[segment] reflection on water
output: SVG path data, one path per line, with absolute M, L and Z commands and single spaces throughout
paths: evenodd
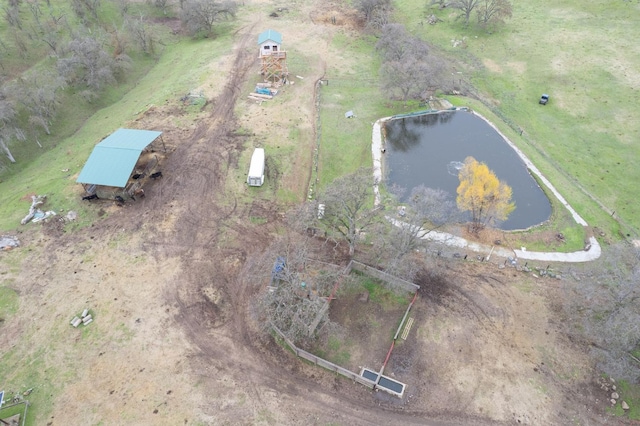
M 447 170 L 449 174 L 456 177 L 458 176 L 460 171 L 464 165 L 464 163 L 460 161 L 451 161 L 447 166 Z
M 443 189 L 451 194 L 455 199 L 457 186 L 459 185 L 458 172 L 466 157 L 471 156 L 477 160 L 486 163 L 499 179 L 512 187 L 516 208 L 507 221 L 500 224 L 499 228 L 505 230 L 523 229 L 543 222 L 549 219 L 551 212 L 551 206 L 546 196 L 529 173 L 523 161 L 493 128 L 482 119 L 466 111 L 445 112 L 391 120 L 385 124 L 386 142 L 385 167 L 387 185 L 407 188 L 406 193 L 410 193 L 411 188 L 423 184 L 428 187 Z

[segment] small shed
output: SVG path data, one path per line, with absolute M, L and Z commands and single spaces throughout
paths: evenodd
M 282 39 L 282 35 L 278 32 L 274 30 L 269 29 L 259 34 L 258 40 L 258 44 L 260 48 L 260 57 L 264 56 L 268 56 L 272 54 L 281 51 Z
M 159 131 L 126 129 L 120 128 L 96 145 L 80 173 L 76 181 L 87 187 L 103 186 L 119 188 L 125 188 L 143 150 L 163 134 Z

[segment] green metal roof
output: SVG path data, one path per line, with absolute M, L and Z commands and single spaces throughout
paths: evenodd
M 261 33 L 258 38 L 258 44 L 261 44 L 265 42 L 270 40 L 273 41 L 278 44 L 282 44 L 282 35 L 278 32 L 274 30 L 269 29 Z
M 142 151 L 151 143 L 163 133 L 156 131 L 125 129 L 119 129 L 96 145 L 84 166 L 77 179 L 78 183 L 91 184 L 118 187 L 125 187 Z

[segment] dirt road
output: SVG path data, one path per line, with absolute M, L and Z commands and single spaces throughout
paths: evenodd
M 267 198 L 249 197 L 243 184 L 244 171 L 239 159 L 254 141 L 287 132 L 292 120 L 311 136 L 295 142 L 309 150 L 298 161 L 309 163 L 314 144 L 314 82 L 325 73 L 324 59 L 313 60 L 305 77 L 291 89 L 302 95 L 270 107 L 271 128 L 265 131 L 262 107 L 245 102 L 247 84 L 257 73 L 255 42 L 258 33 L 275 21 L 265 21 L 274 6 L 266 2 L 254 2 L 235 38 L 233 55 L 217 64 L 229 75 L 203 118 L 189 128 L 174 128 L 166 117 L 179 109 L 172 107 L 150 109 L 138 123 L 142 127 L 166 126 L 167 142 L 175 148 L 163 168 L 163 178 L 149 186 L 145 199 L 121 208 L 104 204 L 108 217 L 81 234 L 64 234 L 53 224 L 22 236 L 24 247 L 33 247 L 33 252 L 11 252 L 9 262 L 21 266 L 4 272 L 21 296 L 20 312 L 1 328 L 0 344 L 9 363 L 32 366 L 39 372 L 30 377 L 9 377 L 5 380 L 35 383 L 40 400 L 36 424 L 306 424 L 510 424 L 516 421 L 529 424 L 598 423 L 602 418 L 601 397 L 593 387 L 589 362 L 563 333 L 561 324 L 554 321 L 554 286 L 547 282 L 524 282 L 504 271 L 452 266 L 443 282 L 422 281 L 425 290 L 417 310 L 416 340 L 408 353 L 417 369 L 407 397 L 401 401 L 386 397 L 300 361 L 257 330 L 250 304 L 262 285 L 243 276 L 246 261 L 266 247 L 272 236 L 280 232 L 285 208 Z M 298 36 L 301 50 L 314 46 L 320 59 L 330 48 L 331 34 L 350 29 L 324 23 L 322 14 L 310 1 L 291 6 L 277 23 L 288 37 Z M 68 317 L 86 306 L 94 310 L 95 323 L 83 330 L 69 328 Z M 280 184 L 304 197 L 307 182 L 282 172 Z M 350 16 L 336 7 L 339 17 Z M 250 219 L 259 215 L 259 225 Z

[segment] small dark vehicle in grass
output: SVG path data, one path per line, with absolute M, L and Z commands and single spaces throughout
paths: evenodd
M 541 98 L 540 96 L 539 104 L 544 105 L 546 105 L 548 103 L 549 99 L 549 95 L 545 94 L 542 94 Z

